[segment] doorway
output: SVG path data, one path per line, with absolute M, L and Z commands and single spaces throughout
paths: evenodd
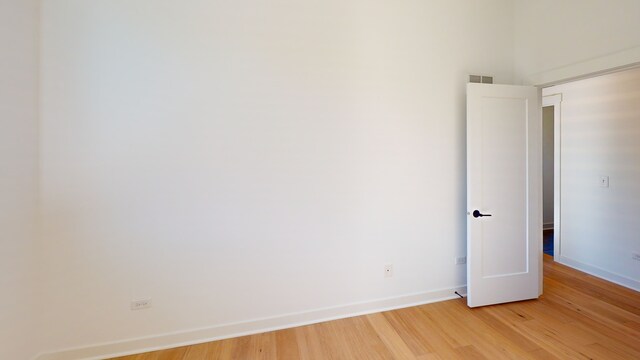
M 554 168 L 554 106 L 545 106 L 542 111 L 543 129 L 543 140 L 542 144 L 543 150 L 543 253 L 547 255 L 554 256 Z
M 640 231 L 640 224 L 637 220 L 637 209 L 640 190 L 640 173 L 637 166 L 640 153 L 638 138 L 640 126 L 637 120 L 640 113 L 640 68 L 634 66 L 626 68 L 542 87 L 543 107 L 553 106 L 555 149 L 554 175 L 556 179 L 554 215 L 554 260 L 563 264 L 636 290 L 640 289 L 640 276 L 637 265 L 640 258 L 640 249 L 637 235 Z
M 561 130 L 561 115 L 562 93 L 555 93 L 549 88 L 543 90 L 542 105 L 542 119 L 543 135 L 542 144 L 543 152 L 542 156 L 543 172 L 543 256 L 552 256 L 555 260 L 560 256 L 561 250 L 560 191 L 561 183 L 561 158 L 560 154 Z

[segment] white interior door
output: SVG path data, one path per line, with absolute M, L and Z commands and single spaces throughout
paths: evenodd
M 541 92 L 534 87 L 469 83 L 467 87 L 467 213 L 468 245 L 467 261 L 468 306 L 472 307 L 537 298 L 541 292 L 542 266 L 542 166 L 541 162 L 542 148 Z

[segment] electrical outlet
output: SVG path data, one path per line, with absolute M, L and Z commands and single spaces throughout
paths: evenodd
M 384 267 L 384 276 L 387 277 L 393 277 L 393 264 L 386 264 Z
M 632 253 L 632 259 L 638 261 L 640 261 L 640 253 Z
M 456 257 L 454 262 L 455 262 L 456 265 L 459 265 L 466 264 L 466 256 L 464 257 Z
M 601 176 L 600 179 L 599 184 L 600 182 L 600 187 L 607 188 L 609 187 L 609 176 Z
M 130 303 L 131 310 L 139 310 L 143 309 L 150 308 L 152 303 L 151 299 L 142 299 L 140 300 L 135 300 Z

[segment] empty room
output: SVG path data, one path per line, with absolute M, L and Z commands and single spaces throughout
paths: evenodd
M 338 359 L 640 359 L 640 0 L 0 0 L 0 360 Z

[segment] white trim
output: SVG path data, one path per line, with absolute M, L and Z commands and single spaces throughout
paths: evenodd
M 640 281 L 602 269 L 601 268 L 583 263 L 565 256 L 557 256 L 553 259 L 559 263 L 608 281 L 636 291 L 640 291 Z
M 151 336 L 66 349 L 40 354 L 34 359 L 41 360 L 101 359 L 159 350 L 202 343 L 229 338 L 254 334 L 334 320 L 391 310 L 458 298 L 454 291 L 466 296 L 466 285 L 456 287 L 404 295 L 397 297 L 386 298 L 348 304 L 340 306 L 317 309 L 308 311 L 214 326 Z
M 526 78 L 526 82 L 537 86 L 544 87 L 595 76 L 617 71 L 623 70 L 640 65 L 640 46 L 631 48 L 568 65 L 531 75 Z
M 551 223 L 544 223 L 543 226 L 543 230 L 553 230 L 554 228 L 554 224 L 553 222 Z
M 548 88 L 543 90 L 543 107 L 550 106 L 554 106 L 554 221 L 553 225 L 554 233 L 554 260 L 561 256 L 561 198 L 561 140 L 561 112 L 562 94 L 558 93 L 545 95 L 545 90 L 551 91 L 553 90 Z

